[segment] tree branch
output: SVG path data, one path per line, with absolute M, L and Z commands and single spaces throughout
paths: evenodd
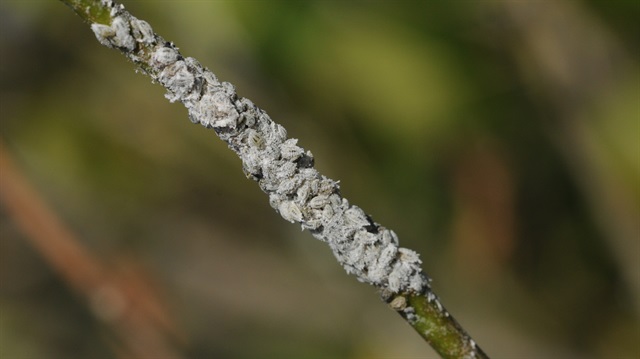
M 356 276 L 359 281 L 368 283 L 378 288 L 383 299 L 396 311 L 444 358 L 488 358 L 440 303 L 430 287 L 430 279 L 422 272 L 419 254 L 409 249 L 399 247 L 398 238 L 393 231 L 375 222 L 364 211 L 341 196 L 338 182 L 321 175 L 314 167 L 313 154 L 297 145 L 297 139 L 287 138 L 287 131 L 248 99 L 237 96 L 232 84 L 219 81 L 213 73 L 199 64 L 197 60 L 180 55 L 177 47 L 155 34 L 149 24 L 132 16 L 122 5 L 107 0 L 61 0 L 92 26 L 92 30 L 101 44 L 118 50 L 155 81 L 167 88 L 166 98 L 173 102 L 180 102 L 187 108 L 190 120 L 213 130 L 241 158 L 246 176 L 258 182 L 261 189 L 268 195 L 271 206 L 287 221 L 299 224 L 310 231 L 313 236 L 329 245 L 338 261 L 348 273 Z

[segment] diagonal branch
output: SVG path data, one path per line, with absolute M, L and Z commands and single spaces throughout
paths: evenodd
M 194 58 L 183 57 L 176 46 L 154 33 L 149 23 L 131 16 L 122 5 L 106 0 L 61 0 L 91 25 L 92 30 L 101 44 L 118 50 L 155 81 L 167 88 L 166 98 L 173 102 L 180 102 L 187 108 L 190 120 L 213 130 L 241 158 L 246 176 L 256 181 L 269 198 L 270 205 L 287 221 L 299 224 L 310 231 L 313 236 L 329 245 L 339 263 L 359 280 L 377 287 L 383 299 L 407 321 L 444 358 L 484 358 L 488 357 L 444 308 L 430 288 L 430 280 L 421 269 L 419 255 L 412 250 L 400 247 L 395 232 L 377 223 L 359 207 L 350 204 L 340 193 L 338 182 L 321 175 L 314 167 L 313 154 L 297 145 L 297 139 L 287 138 L 287 131 L 248 99 L 237 96 L 232 84 L 219 81 L 213 73 L 199 64 Z

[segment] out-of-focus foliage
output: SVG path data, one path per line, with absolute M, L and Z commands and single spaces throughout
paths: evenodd
M 420 252 L 437 294 L 490 355 L 497 357 L 631 357 L 639 355 L 640 271 L 640 135 L 638 36 L 639 4 L 632 1 L 530 1 L 354 1 L 272 1 L 126 2 L 127 9 L 214 72 L 269 113 L 315 155 L 318 170 L 340 182 L 345 196 L 399 234 L 402 245 Z M 345 275 L 322 243 L 280 219 L 256 185 L 244 177 L 239 161 L 212 132 L 189 123 L 184 107 L 164 101 L 162 89 L 134 71 L 118 53 L 99 45 L 86 25 L 58 1 L 0 1 L 0 119 L 2 140 L 43 198 L 94 255 L 131 283 L 145 282 L 146 294 L 161 302 L 181 352 L 187 358 L 369 358 L 435 356 L 415 332 L 377 299 L 374 290 Z M 0 358 L 119 358 L 118 346 L 91 306 L 72 291 L 28 243 L 5 209 L 0 210 Z

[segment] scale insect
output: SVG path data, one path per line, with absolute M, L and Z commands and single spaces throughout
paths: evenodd
M 296 203 L 292 201 L 282 201 L 278 207 L 279 212 L 284 219 L 292 223 L 301 222 L 303 218 L 302 211 Z

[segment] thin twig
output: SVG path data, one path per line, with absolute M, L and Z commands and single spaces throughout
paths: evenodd
M 215 75 L 192 58 L 181 56 L 176 46 L 154 33 L 149 23 L 131 16 L 122 5 L 107 0 L 61 0 L 91 25 L 95 35 L 101 44 L 118 50 L 155 81 L 163 85 L 168 91 L 165 96 L 172 102 L 182 102 L 188 110 L 190 120 L 212 129 L 241 158 L 246 176 L 258 182 L 260 187 L 269 197 L 270 204 L 287 221 L 298 224 L 329 245 L 338 261 L 348 273 L 356 275 L 359 281 L 371 284 L 378 288 L 384 300 L 405 319 L 443 358 L 486 358 L 487 356 L 444 308 L 430 288 L 430 279 L 423 273 L 418 253 L 400 246 L 395 233 L 377 223 L 359 207 L 350 204 L 340 193 L 338 182 L 321 175 L 314 167 L 314 155 L 297 145 L 297 139 L 287 138 L 287 132 L 282 126 L 272 121 L 266 113 L 247 99 L 237 96 L 233 85 L 218 80 Z

